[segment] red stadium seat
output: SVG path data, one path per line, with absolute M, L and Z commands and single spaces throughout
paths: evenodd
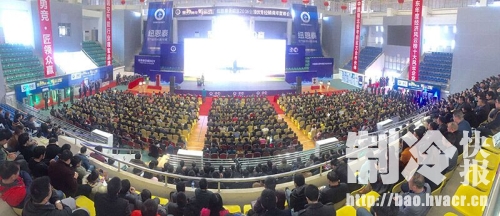
M 205 153 L 203 157 L 206 158 L 210 158 L 210 154 L 209 153 Z
M 229 154 L 228 157 L 230 159 L 235 159 L 236 158 L 236 154 Z
M 261 153 L 259 152 L 255 152 L 254 154 L 253 152 L 253 157 L 256 158 L 257 157 L 261 157 Z
M 270 153 L 267 151 L 262 153 L 264 154 L 261 156 L 266 157 L 270 156 Z
M 220 156 L 216 153 L 212 153 L 210 157 L 212 159 L 218 159 L 219 157 Z
M 251 153 L 247 153 L 245 156 L 245 158 L 253 158 L 253 154 Z
M 229 156 L 225 153 L 223 153 L 219 155 L 219 159 L 227 159 L 227 156 Z

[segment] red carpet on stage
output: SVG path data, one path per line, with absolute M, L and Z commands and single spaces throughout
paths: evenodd
M 201 104 L 203 105 L 200 105 L 200 109 L 199 114 L 201 116 L 208 116 L 209 114 L 210 108 L 211 110 L 213 100 L 212 99 L 214 98 L 210 97 L 206 97 L 205 100 L 206 101 Z
M 276 110 L 277 114 L 285 114 L 285 113 L 280 107 L 278 103 L 277 105 L 277 100 L 275 100 L 275 96 L 267 96 L 267 98 L 270 102 L 274 108 Z M 201 111 L 200 112 L 201 114 Z

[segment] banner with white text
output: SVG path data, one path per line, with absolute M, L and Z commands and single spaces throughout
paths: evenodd
M 301 45 L 305 46 L 305 55 L 315 57 L 322 56 L 322 50 L 320 42 L 320 30 L 318 20 L 318 12 L 316 6 L 308 6 L 301 4 L 293 4 L 292 9 L 292 16 L 293 20 L 292 31 L 295 36 L 295 39 L 292 44 L 295 45 Z
M 113 60 L 112 55 L 112 0 L 106 0 L 106 5 L 105 3 L 106 11 L 105 9 L 106 19 L 106 27 L 105 25 L 106 31 L 106 47 L 105 45 L 106 51 L 106 65 L 108 66 L 112 65 Z
M 354 39 L 353 53 L 352 64 L 352 71 L 354 72 L 358 72 L 359 55 L 360 49 L 360 38 L 361 18 L 362 4 L 362 0 L 356 0 L 355 20 Z
M 147 21 L 147 25 L 145 30 L 145 34 L 143 46 L 143 54 L 157 55 L 161 54 L 161 44 L 171 43 L 170 36 L 172 28 L 172 15 L 173 1 L 167 1 L 165 2 L 149 2 L 148 16 Z
M 54 60 L 54 51 L 52 30 L 51 19 L 50 0 L 38 0 L 38 12 L 40 24 L 40 31 L 42 38 L 42 52 L 44 71 L 44 76 L 47 78 L 56 76 L 56 68 Z
M 415 81 L 419 81 L 419 72 L 420 52 L 421 38 L 422 4 L 422 0 L 414 0 L 412 6 L 412 24 L 410 54 L 409 78 L 409 80 Z

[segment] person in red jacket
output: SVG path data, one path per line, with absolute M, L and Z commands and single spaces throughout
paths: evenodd
M 0 196 L 9 206 L 18 208 L 22 208 L 28 195 L 29 187 L 31 184 L 31 177 L 25 172 L 20 173 L 20 169 L 19 165 L 14 162 L 7 162 L 2 164 L 0 168 Z
M 56 162 L 52 162 L 49 167 L 48 173 L 49 179 L 50 177 L 51 184 L 54 188 L 63 192 L 68 197 L 73 196 L 77 189 L 78 184 L 77 183 L 78 173 L 72 170 L 70 166 L 71 159 L 73 156 L 72 152 L 68 150 L 64 150 L 60 155 L 58 160 Z

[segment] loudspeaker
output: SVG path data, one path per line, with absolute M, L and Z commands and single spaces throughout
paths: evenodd
M 296 87 L 296 94 L 301 94 L 302 92 L 302 77 L 298 76 L 297 78 L 296 76 L 296 84 L 297 82 Z
M 175 76 L 170 76 L 170 93 L 173 93 L 171 94 L 175 93 Z

